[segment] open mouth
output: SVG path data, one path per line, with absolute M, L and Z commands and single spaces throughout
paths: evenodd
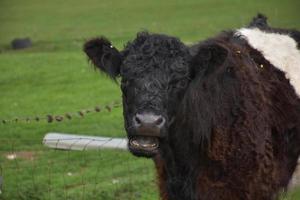
M 159 145 L 159 141 L 158 137 L 146 136 L 135 136 L 131 138 L 130 137 L 128 145 L 130 150 L 134 155 L 139 156 L 148 157 L 152 157 L 156 154 L 158 153 Z

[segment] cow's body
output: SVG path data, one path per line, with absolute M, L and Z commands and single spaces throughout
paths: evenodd
M 196 45 L 197 50 L 213 45 L 220 45 L 230 52 L 230 58 L 227 62 L 235 61 L 226 67 L 239 69 L 228 69 L 229 80 L 219 75 L 217 71 L 199 73 L 195 81 L 195 85 L 191 85 L 181 105 L 183 107 L 178 118 L 178 122 L 171 132 L 177 134 L 183 140 L 171 142 L 173 148 L 165 152 L 171 152 L 158 159 L 157 164 L 161 182 L 162 195 L 167 200 L 171 199 L 224 200 L 251 200 L 274 199 L 280 190 L 286 187 L 296 166 L 300 148 L 300 54 L 295 40 L 286 34 L 270 33 L 254 28 L 248 28 L 226 33 Z M 191 127 L 200 127 L 200 123 L 211 123 L 211 132 L 210 145 L 203 157 L 198 149 L 193 149 L 191 144 L 196 140 L 193 136 L 204 134 L 200 132 L 206 128 L 201 128 L 196 133 Z M 237 110 L 220 110 L 226 109 L 227 95 L 239 97 L 241 99 L 236 99 Z M 223 81 L 231 81 L 230 72 L 239 77 L 239 81 L 230 83 L 235 87 L 223 88 Z M 202 122 L 191 122 L 180 123 L 186 119 L 201 119 Z M 256 44 L 256 33 L 263 41 Z M 234 120 L 231 126 L 226 125 L 226 120 Z M 213 79 L 224 78 L 222 82 Z M 204 108 L 209 108 L 203 116 Z M 177 130 L 185 132 L 185 137 Z M 245 99 L 252 99 L 248 103 Z M 267 38 L 262 38 L 262 34 Z M 220 92 L 220 87 L 224 94 Z
M 199 43 L 191 47 L 187 47 L 172 37 L 157 35 L 141 35 L 120 53 L 113 48 L 109 49 L 110 43 L 94 40 L 86 44 L 85 50 L 95 65 L 113 77 L 120 73 L 123 80 L 122 84 L 125 124 L 129 139 L 129 148 L 134 155 L 154 158 L 158 173 L 160 191 L 162 200 L 268 200 L 275 199 L 280 191 L 286 187 L 295 169 L 300 150 L 300 33 L 293 30 L 276 29 L 268 27 L 265 16 L 260 15 L 251 22 L 250 27 L 222 33 L 218 36 Z M 113 68 L 111 62 L 119 66 Z M 99 59 L 98 54 L 104 55 Z

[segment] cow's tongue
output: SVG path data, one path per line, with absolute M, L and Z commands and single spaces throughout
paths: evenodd
M 140 149 L 153 150 L 158 148 L 159 144 L 158 138 L 154 137 L 144 136 L 137 136 L 135 137 L 130 139 L 130 145 L 135 148 Z

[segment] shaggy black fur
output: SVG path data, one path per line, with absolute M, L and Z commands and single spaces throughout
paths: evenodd
M 190 47 L 186 46 L 176 38 L 159 34 L 139 33 L 134 41 L 128 43 L 121 53 L 112 47 L 109 41 L 103 38 L 94 39 L 86 43 L 84 50 L 96 67 L 108 74 L 114 79 L 118 76 L 122 77 L 121 87 L 123 94 L 123 100 L 125 124 L 129 139 L 134 132 L 132 119 L 134 114 L 146 111 L 164 116 L 167 120 L 159 140 L 160 144 L 159 153 L 153 158 L 157 168 L 161 198 L 165 200 L 270 200 L 275 199 L 279 191 L 286 187 L 295 169 L 300 151 L 300 100 L 284 74 L 264 58 L 260 52 L 250 47 L 244 39 L 236 35 L 234 31 L 229 31 Z M 267 23 L 267 18 L 259 14 L 248 26 L 266 31 L 290 35 L 299 43 L 299 32 L 291 30 L 273 29 Z

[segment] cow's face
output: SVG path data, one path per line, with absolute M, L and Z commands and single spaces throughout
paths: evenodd
M 160 140 L 168 137 L 168 128 L 172 122 L 179 104 L 186 88 L 189 82 L 189 73 L 188 62 L 189 58 L 188 49 L 181 42 L 174 38 L 160 35 L 155 35 L 141 34 L 131 43 L 126 46 L 124 53 L 124 59 L 122 63 L 120 72 L 122 79 L 121 87 L 123 94 L 123 100 L 125 124 L 129 139 L 129 149 L 136 155 L 151 156 L 157 152 L 160 144 Z
M 121 76 L 121 88 L 123 96 L 123 103 L 125 126 L 129 140 L 129 149 L 134 155 L 141 156 L 152 157 L 158 152 L 160 145 L 160 141 L 166 139 L 170 133 L 168 131 L 169 127 L 172 123 L 178 106 L 190 81 L 190 76 L 189 63 L 190 57 L 187 47 L 177 39 L 169 36 L 154 34 L 140 33 L 134 41 L 127 44 L 125 48 L 122 52 L 118 52 L 106 39 L 95 39 L 90 41 L 85 44 L 85 51 L 94 64 L 113 78 L 119 75 Z

